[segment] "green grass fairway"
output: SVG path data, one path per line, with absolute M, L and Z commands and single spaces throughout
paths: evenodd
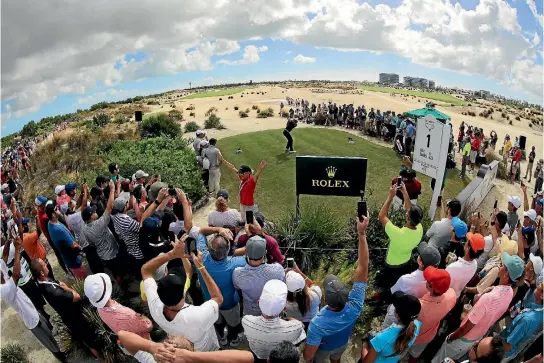
M 199 98 L 214 97 L 218 97 L 231 95 L 242 92 L 247 88 L 231 88 L 233 89 L 228 89 L 215 91 L 211 91 L 199 93 L 191 94 L 187 96 L 180 98 L 183 100 Z
M 382 205 L 387 195 L 391 180 L 397 176 L 402 161 L 391 148 L 380 146 L 355 136 L 355 144 L 347 144 L 349 133 L 332 129 L 300 128 L 292 132 L 296 154 L 290 155 L 284 152 L 286 141 L 282 134 L 282 130 L 272 130 L 249 133 L 218 140 L 217 145 L 226 159 L 238 167 L 243 163 L 256 170 L 261 160 L 265 160 L 267 165 L 258 183 L 255 195 L 256 202 L 268 218 L 276 219 L 289 211 L 294 211 L 296 203 L 295 186 L 295 155 L 350 156 L 368 157 L 367 184 L 366 191 L 370 206 Z M 358 197 L 316 196 L 302 195 L 299 200 L 303 209 L 319 203 L 329 203 L 340 215 L 355 216 Z M 229 190 L 231 207 L 239 209 L 239 180 L 234 172 L 224 166 L 222 168 L 221 187 Z M 445 193 L 445 198 L 451 198 L 457 195 L 470 181 L 459 180 L 456 170 L 449 170 Z M 423 192 L 419 199 L 421 206 L 429 207 L 431 195 L 430 178 L 421 175 L 417 176 L 423 185 Z M 234 153 L 239 146 L 244 151 L 239 154 Z
M 387 87 L 371 86 L 360 86 L 359 88 L 370 91 L 387 93 L 406 94 L 423 98 L 430 99 L 443 102 L 446 102 L 448 106 L 452 104 L 457 105 L 464 105 L 464 101 L 447 94 L 440 93 L 434 92 L 429 92 L 409 90 L 391 88 Z

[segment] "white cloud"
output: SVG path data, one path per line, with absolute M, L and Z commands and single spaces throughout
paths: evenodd
M 129 90 L 131 91 L 120 89 L 111 88 L 104 91 L 95 93 L 87 96 L 77 98 L 75 104 L 80 105 L 89 105 L 97 103 L 102 101 L 108 98 L 120 98 L 133 96 L 141 94 L 141 90 Z
M 244 52 L 243 56 L 241 60 L 231 61 L 226 60 L 222 59 L 217 62 L 218 64 L 237 65 L 250 64 L 257 63 L 260 59 L 260 53 L 268 51 L 268 47 L 266 46 L 257 47 L 253 45 L 249 45 L 244 48 Z
M 316 62 L 316 58 L 314 57 L 308 57 L 301 54 L 299 54 L 293 58 L 293 63 L 298 64 L 305 64 L 314 63 Z
M 12 115 L 18 117 L 36 110 L 64 94 L 83 95 L 148 77 L 213 69 L 212 56 L 236 53 L 242 41 L 265 39 L 284 40 L 299 44 L 345 51 L 369 51 L 377 53 L 393 53 L 419 65 L 486 77 L 540 99 L 543 87 L 542 65 L 537 63 L 537 54 L 541 54 L 540 37 L 525 36 L 519 24 L 517 10 L 504 0 L 480 0 L 474 9 L 468 11 L 454 1 L 420 0 L 402 0 L 396 8 L 383 4 L 374 5 L 354 0 L 209 0 L 191 1 L 187 0 L 93 1 L 54 0 L 38 2 L 27 0 L 2 2 L 1 23 L 2 61 L 2 101 L 12 100 Z M 223 64 L 249 64 L 258 62 L 262 53 L 269 50 L 264 46 L 247 45 L 241 59 L 233 61 L 221 60 Z M 538 14 L 534 0 L 525 0 L 540 26 L 544 23 L 542 14 Z M 141 51 L 147 56 L 138 62 L 133 59 L 125 62 L 125 55 Z
M 544 14 L 538 14 L 536 5 L 534 0 L 526 0 L 527 4 L 536 20 L 540 25 L 542 27 L 544 27 Z
M 213 82 L 215 80 L 214 77 L 206 77 L 205 76 L 204 81 L 209 82 Z

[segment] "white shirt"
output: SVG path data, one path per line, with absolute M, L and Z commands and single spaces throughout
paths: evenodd
M 423 274 L 422 270 L 419 269 L 411 273 L 401 276 L 395 284 L 391 289 L 391 293 L 394 293 L 398 291 L 401 291 L 419 298 L 423 297 L 428 291 L 426 285 L 426 281 Z
M 434 222 L 429 229 L 425 235 L 429 238 L 429 244 L 437 248 L 441 247 L 447 244 L 451 238 L 452 234 L 452 221 L 448 218 L 443 218 L 442 220 Z
M 138 351 L 135 355 L 134 353 L 134 357 L 138 362 L 143 363 L 156 363 L 156 361 L 153 356 L 149 353 L 144 351 Z
M 446 267 L 446 271 L 448 271 L 450 275 L 451 279 L 450 287 L 454 289 L 458 298 L 462 291 L 466 286 L 468 282 L 472 279 L 477 270 L 477 261 L 473 260 L 469 262 L 462 258 L 458 258 L 457 260 Z
M 88 242 L 82 232 L 83 227 L 85 224 L 83 220 L 82 221 L 81 211 L 65 216 L 65 220 L 70 228 L 76 236 L 81 247 L 84 248 L 88 246 Z
M 484 237 L 485 244 L 483 252 L 478 258 L 477 261 L 478 269 L 482 269 L 485 265 L 487 261 L 489 258 L 489 252 L 492 250 L 493 246 L 493 240 L 491 235 L 489 235 Z
M 37 311 L 33 304 L 25 293 L 15 285 L 13 279 L 4 274 L 5 283 L 0 285 L 0 296 L 1 300 L 9 305 L 21 318 L 28 329 L 33 329 L 39 324 L 39 316 Z
M 310 304 L 309 308 L 304 316 L 301 314 L 297 303 L 286 301 L 286 317 L 290 318 L 294 318 L 302 322 L 310 322 L 313 317 L 316 316 L 319 311 L 319 308 L 322 296 L 322 292 L 320 287 L 316 285 L 313 285 L 309 287 Z
M 193 342 L 195 351 L 215 351 L 219 349 L 219 345 L 216 333 L 214 328 L 214 324 L 217 320 L 219 315 L 219 305 L 213 300 L 209 300 L 200 306 L 195 306 L 187 304 L 180 310 L 172 321 L 167 320 L 163 313 L 164 305 L 161 301 L 157 293 L 157 282 L 152 278 L 148 278 L 144 280 L 144 290 L 146 294 L 150 313 L 154 321 L 168 334 L 175 336 L 182 336 Z
M 284 321 L 278 317 L 271 319 L 266 319 L 261 316 L 253 316 L 247 315 L 242 318 L 242 323 L 251 351 L 260 359 L 265 359 L 269 357 L 271 351 L 280 343 L 285 340 L 289 341 L 296 345 L 306 339 L 306 335 L 302 322 L 295 320 Z

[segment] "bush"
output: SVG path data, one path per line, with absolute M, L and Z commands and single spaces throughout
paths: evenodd
M 265 118 L 272 117 L 274 116 L 274 112 L 272 108 L 267 108 L 269 109 L 263 110 L 259 113 L 257 117 L 260 118 Z
M 516 115 L 515 120 L 520 121 L 521 120 L 519 116 L 517 116 Z
M 221 130 L 221 129 L 225 129 L 225 126 L 220 122 L 220 118 L 218 117 L 213 113 L 211 114 L 210 114 L 208 119 L 205 120 L 204 124 L 204 128 L 207 129 L 211 129 L 213 128 Z
M 529 127 L 531 127 L 532 129 L 533 124 L 531 123 L 530 122 Z M 510 122 L 511 124 L 511 121 Z
M 128 118 L 121 114 L 117 114 L 114 119 L 113 122 L 115 124 L 123 124 L 127 122 L 128 122 Z
M 223 98 L 219 98 L 219 101 L 223 100 L 221 99 Z
M 95 126 L 99 127 L 103 127 L 107 125 L 111 120 L 111 118 L 106 114 L 102 113 L 93 117 L 92 121 Z
M 249 116 L 247 112 L 241 111 L 239 111 L 239 114 L 240 118 L 245 118 Z
M 151 138 L 163 136 L 166 137 L 174 138 L 181 134 L 181 128 L 179 124 L 164 113 L 160 113 L 156 115 L 152 115 L 143 121 L 141 127 L 140 134 L 142 138 Z
M 92 111 L 98 110 L 100 109 L 104 109 L 109 107 L 109 104 L 106 102 L 100 102 L 98 103 L 93 105 L 88 108 Z
M 471 107 L 473 105 L 470 103 L 468 103 L 468 106 Z
M 181 120 L 183 117 L 182 112 L 176 109 L 172 110 L 171 109 L 168 113 L 168 116 L 173 120 Z
M 160 102 L 156 101 L 149 101 L 148 100 L 147 105 L 160 105 Z
M 286 110 L 282 110 L 281 113 L 281 117 L 287 118 L 289 116 L 289 112 Z
M 26 349 L 22 346 L 17 343 L 11 343 L 13 344 L 8 344 L 4 346 L 4 347 L 0 349 L 0 355 L 2 363 L 28 363 L 30 362 L 28 358 Z
M 253 105 L 252 108 L 254 110 L 256 110 L 260 108 L 256 105 Z
M 193 112 L 192 112 L 188 115 L 191 117 L 195 117 L 195 113 Z
M 195 106 L 194 105 L 190 105 L 190 106 L 185 109 L 188 110 L 192 110 L 190 111 L 195 110 Z
M 502 111 L 501 116 L 502 118 L 506 118 L 507 117 L 505 113 L 503 112 Z
M 202 128 L 194 121 L 190 121 L 185 124 L 184 131 L 185 133 L 190 132 L 195 132 Z
M 234 110 L 236 111 L 239 110 L 239 106 L 234 106 Z
M 206 113 L 205 114 L 206 117 L 212 115 L 210 114 L 214 114 L 219 111 L 218 110 L 216 107 L 210 107 Z
M 137 170 L 142 169 L 151 174 L 160 173 L 162 181 L 183 189 L 194 202 L 203 197 L 204 191 L 201 181 L 201 175 L 192 149 L 189 145 L 190 141 L 181 137 L 171 138 L 165 138 L 161 137 L 131 141 L 123 141 L 107 142 L 100 144 L 99 154 L 103 156 L 105 166 L 112 162 L 120 165 L 120 175 L 131 175 Z
M 246 110 L 244 112 L 249 114 L 250 113 L 250 109 L 248 108 L 246 108 Z

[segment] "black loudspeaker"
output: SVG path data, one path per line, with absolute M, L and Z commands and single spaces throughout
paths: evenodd
M 526 137 L 524 136 L 520 136 L 519 141 L 520 148 L 523 150 L 525 150 L 526 144 Z
M 135 111 L 135 121 L 140 122 L 142 121 L 142 111 Z

